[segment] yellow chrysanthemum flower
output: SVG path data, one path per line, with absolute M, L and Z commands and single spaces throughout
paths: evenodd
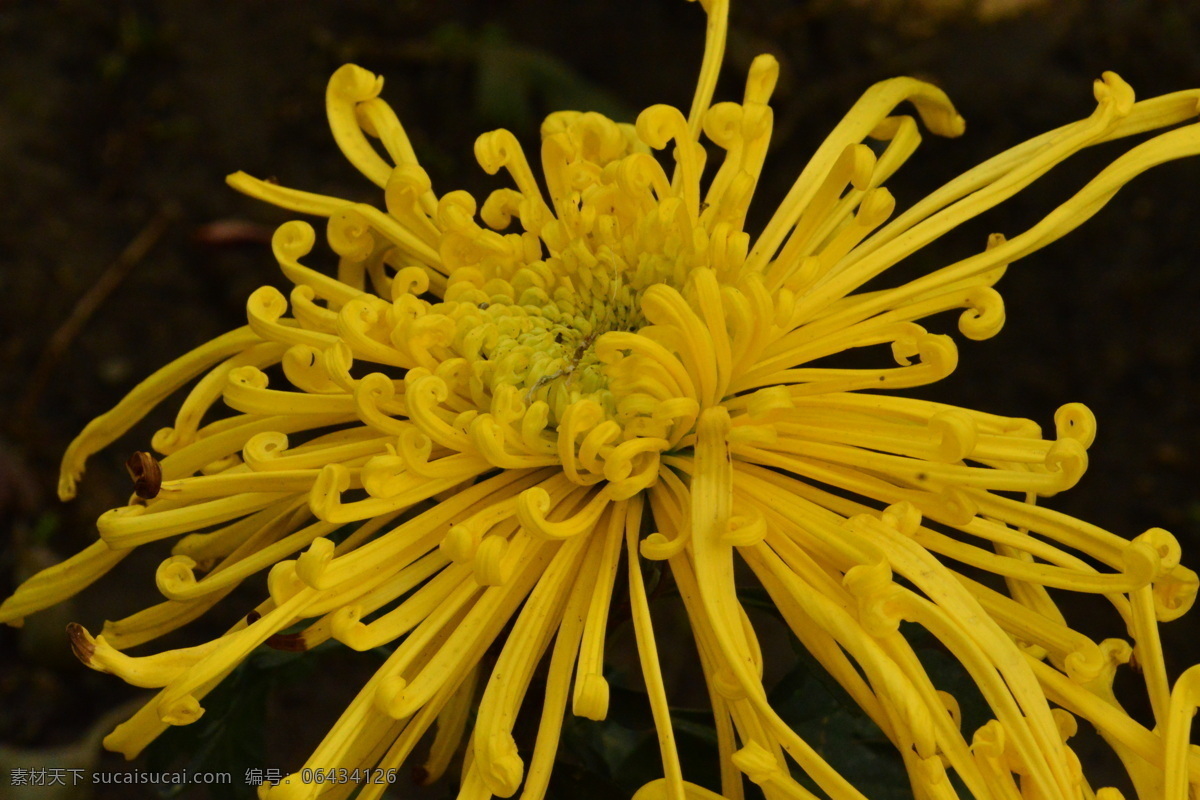
M 481 206 L 461 190 L 437 196 L 372 73 L 351 64 L 335 72 L 326 95 L 332 134 L 350 162 L 384 191 L 384 209 L 290 189 L 235 173 L 234 188 L 296 212 L 327 218 L 327 243 L 340 256 L 336 279 L 303 265 L 316 239 L 307 222 L 283 224 L 272 243 L 291 295 L 264 286 L 248 299 L 248 323 L 167 365 L 85 429 L 64 455 L 59 495 L 70 499 L 86 459 L 195 377 L 174 425 L 153 437 L 162 462 L 142 453 L 131 462 L 140 496 L 99 518 L 99 540 L 80 554 L 31 578 L 0 609 L 9 624 L 80 591 L 140 545 L 182 535 L 155 575 L 166 601 L 90 634 L 73 625 L 72 644 L 87 665 L 160 693 L 104 741 L 131 758 L 169 726 L 195 722 L 206 694 L 264 642 L 304 651 L 332 637 L 357 651 L 388 645 L 391 654 L 314 751 L 306 768 L 397 768 L 436 724 L 425 776 L 438 778 L 465 737 L 461 798 L 544 797 L 565 711 L 602 720 L 610 700 L 603 672 L 606 621 L 619 570 L 626 574 L 641 667 L 657 727 L 664 776 L 638 792 L 638 800 L 716 797 L 682 778 L 640 563 L 665 561 L 685 603 L 715 713 L 723 797 L 742 798 L 745 777 L 773 798 L 814 798 L 792 774 L 802 770 L 833 800 L 864 797 L 778 715 L 766 698 L 760 644 L 735 591 L 735 562 L 747 566 L 799 640 L 896 746 L 920 799 L 957 797 L 952 772 L 975 800 L 1118 798 L 1117 789 L 1091 787 L 1067 741 L 1082 716 L 1111 744 L 1143 800 L 1181 800 L 1200 783 L 1200 753 L 1189 748 L 1190 718 L 1200 697 L 1200 672 L 1169 685 L 1156 626 L 1187 611 L 1198 587 L 1171 534 L 1154 528 L 1130 541 L 1034 503 L 1072 486 L 1084 471 L 1096 424 L 1084 406 L 1061 407 L 1051 439 L 1035 423 L 893 394 L 946 377 L 957 364 L 952 339 L 927 332 L 917 321 L 956 308 L 965 337 L 990 338 L 1005 321 L 995 284 L 1009 264 L 1076 228 L 1142 170 L 1200 151 L 1200 125 L 1176 127 L 1132 148 L 1034 227 L 1010 239 L 994 235 L 983 252 L 894 287 L 876 279 L 933 240 L 1015 194 L 1081 148 L 1194 120 L 1200 90 L 1135 102 L 1132 89 L 1111 72 L 1095 83 L 1096 112 L 988 160 L 897 216 L 885 182 L 918 147 L 918 122 L 895 109 L 907 100 L 932 133 L 957 137 L 965 125 L 938 88 L 906 77 L 873 86 L 828 137 L 756 239 L 742 229 L 771 135 L 775 60 L 755 60 L 741 102 L 711 103 L 726 35 L 727 0 L 706 0 L 708 40 L 691 113 L 654 105 L 629 126 L 593 113 L 556 112 L 541 127 L 544 194 L 514 135 L 501 129 L 479 137 L 475 156 L 489 174 L 505 168 L 517 188 L 494 191 Z M 901 620 L 925 627 L 964 665 L 994 717 L 978 730 L 961 730 L 957 700 L 934 685 L 899 628 Z M 270 596 L 222 637 L 190 647 L 136 658 L 122 652 L 186 625 L 262 570 Z M 1100 594 L 1123 618 L 1126 637 L 1096 642 L 1069 626 L 1047 589 Z M 536 667 L 551 652 L 537 745 L 520 753 L 511 732 Z M 1117 668 L 1136 656 L 1156 722 L 1151 730 L 1124 713 L 1111 688 Z M 263 798 L 346 797 L 354 785 L 305 783 L 300 772 L 259 792 Z M 823 361 L 846 350 L 889 345 L 898 365 L 848 370 Z M 964 575 L 960 565 L 1002 577 L 1007 594 Z M 219 399 L 237 413 L 203 423 Z M 489 675 L 480 660 L 493 644 L 503 645 Z M 279 367 L 289 386 L 268 385 L 269 367 Z M 378 798 L 384 785 L 372 782 L 357 797 Z M 654 151 L 670 152 L 675 166 L 665 171 Z

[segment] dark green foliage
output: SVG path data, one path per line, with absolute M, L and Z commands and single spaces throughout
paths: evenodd
M 214 800 L 242 800 L 253 795 L 254 789 L 245 782 L 248 769 L 262 770 L 266 759 L 267 701 L 273 686 L 302 680 L 312 675 L 319 655 L 319 648 L 309 653 L 294 653 L 262 649 L 252 655 L 204 699 L 205 714 L 191 725 L 170 728 L 151 745 L 146 754 L 146 767 L 148 771 L 228 772 L 232 778 L 231 784 L 207 786 L 208 796 Z M 190 787 L 158 785 L 158 797 L 172 798 L 181 796 Z
M 599 86 L 589 81 L 563 61 L 544 51 L 528 47 L 510 39 L 503 27 L 491 25 L 476 33 L 450 23 L 433 32 L 430 39 L 447 57 L 473 62 L 476 69 L 475 102 L 474 114 L 481 120 L 522 130 L 537 126 L 541 109 L 595 111 L 618 121 L 631 122 L 637 113 Z

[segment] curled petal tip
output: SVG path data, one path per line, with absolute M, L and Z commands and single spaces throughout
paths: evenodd
M 383 78 L 357 65 L 348 63 L 337 69 L 331 77 L 328 89 L 329 93 L 343 95 L 349 100 L 356 103 L 369 100 L 379 95 L 383 86 Z
M 311 588 L 327 588 L 322 580 L 335 556 L 335 544 L 330 540 L 320 536 L 314 540 L 307 550 L 303 552 L 295 562 L 295 573 L 298 578 Z
M 178 698 L 165 698 L 159 702 L 158 709 L 160 720 L 165 723 L 172 726 L 182 726 L 191 724 L 198 720 L 206 711 L 194 696 L 188 694 Z

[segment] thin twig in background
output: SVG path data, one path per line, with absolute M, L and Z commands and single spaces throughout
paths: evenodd
M 172 204 L 161 208 L 133 238 L 119 255 L 107 266 L 98 279 L 76 302 L 70 314 L 47 341 L 41 353 L 26 390 L 17 408 L 16 418 L 17 430 L 24 430 L 54 371 L 62 357 L 93 315 L 132 271 L 156 245 L 179 214 L 179 209 Z

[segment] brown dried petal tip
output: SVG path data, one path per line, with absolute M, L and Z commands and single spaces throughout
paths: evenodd
M 95 652 L 96 646 L 94 642 L 82 625 L 72 622 L 67 625 L 66 630 L 73 653 L 84 664 L 90 666 L 91 659 Z
M 160 464 L 151 454 L 143 451 L 137 451 L 126 461 L 126 467 L 134 483 L 134 491 L 137 496 L 144 499 L 151 499 L 157 496 L 161 487 L 162 477 Z
M 266 639 L 265 644 L 270 648 L 277 650 L 289 652 L 304 652 L 308 650 L 308 646 L 302 633 L 291 633 L 289 634 L 274 634 Z

